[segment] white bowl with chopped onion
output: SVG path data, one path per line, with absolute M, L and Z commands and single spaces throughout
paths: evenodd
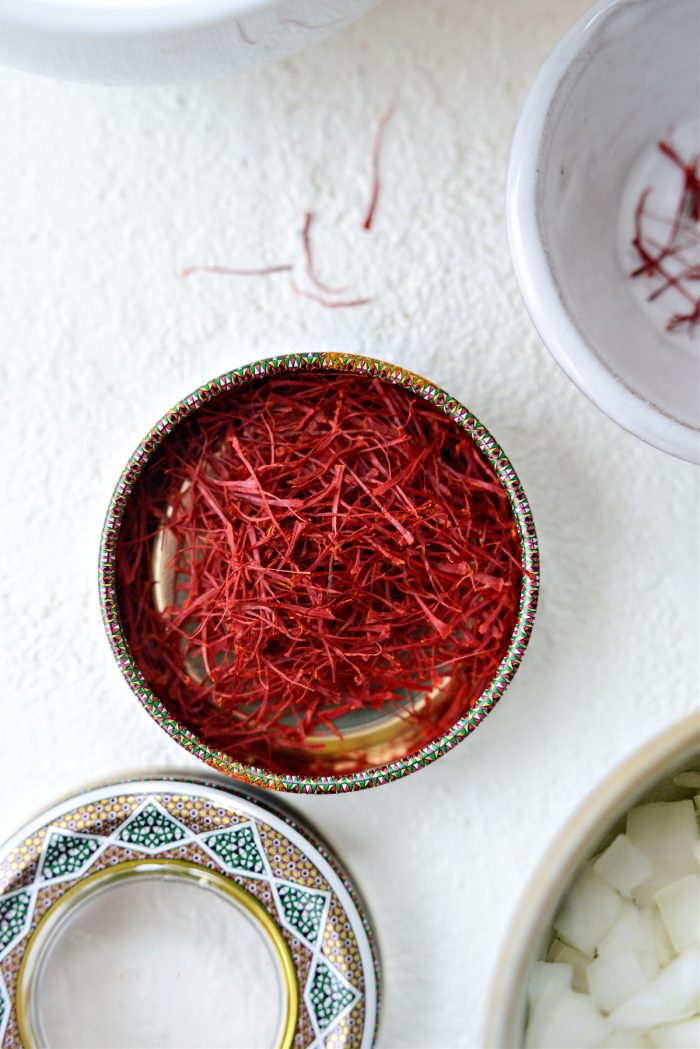
M 579 809 L 541 864 L 523 898 L 497 967 L 498 976 L 489 1007 L 485 1045 L 491 1049 L 696 1049 L 700 1043 L 700 718 L 697 714 L 673 727 L 621 766 Z

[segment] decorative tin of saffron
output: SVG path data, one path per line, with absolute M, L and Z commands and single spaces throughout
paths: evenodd
M 498 700 L 518 667 L 532 627 L 538 592 L 538 551 L 531 513 L 512 466 L 491 436 L 468 411 L 445 393 L 414 374 L 373 359 L 332 354 L 291 355 L 255 363 L 216 379 L 179 404 L 154 428 L 132 457 L 114 494 L 103 533 L 100 580 L 103 614 L 115 656 L 131 687 L 152 716 L 184 747 L 212 766 L 254 784 L 275 789 L 325 793 L 357 789 L 398 778 L 438 758 L 473 730 Z M 501 561 L 519 564 L 512 620 L 486 679 L 473 696 L 457 688 L 459 655 L 455 656 L 455 643 L 465 644 L 471 632 L 480 637 L 489 631 L 495 615 L 481 600 L 456 626 L 438 615 L 439 607 L 448 607 L 443 593 L 427 595 L 434 603 L 431 609 L 419 592 L 415 599 L 423 610 L 423 623 L 406 631 L 406 648 L 419 645 L 432 634 L 443 635 L 447 648 L 435 647 L 430 672 L 408 668 L 421 676 L 422 687 L 410 688 L 415 678 L 406 681 L 405 703 L 397 702 L 398 678 L 386 706 L 372 691 L 372 664 L 367 667 L 368 684 L 346 710 L 324 697 L 330 708 L 316 705 L 302 727 L 310 733 L 307 739 L 301 731 L 298 703 L 269 720 L 267 750 L 261 741 L 265 735 L 265 717 L 255 711 L 260 737 L 252 746 L 250 734 L 222 747 L 220 711 L 232 709 L 224 691 L 212 691 L 213 711 L 219 728 L 213 735 L 204 721 L 163 689 L 153 689 L 153 664 L 137 656 L 142 629 L 136 631 L 127 606 L 135 574 L 130 567 L 118 569 L 130 539 L 129 513 L 138 503 L 140 489 L 163 461 L 163 445 L 187 432 L 187 420 L 205 419 L 215 408 L 236 403 L 235 388 L 267 381 L 274 392 L 274 377 L 284 377 L 288 388 L 292 372 L 329 373 L 329 387 L 346 374 L 356 397 L 365 379 L 368 399 L 378 383 L 397 388 L 392 397 L 405 398 L 416 406 L 410 413 L 439 417 L 457 446 L 465 437 L 481 473 L 477 484 L 489 489 L 508 506 L 517 557 L 506 551 Z M 151 577 L 147 608 L 150 623 L 160 587 L 160 612 L 170 602 L 172 611 L 179 612 L 173 593 L 177 576 L 163 571 L 164 564 L 173 560 L 177 547 L 164 556 Z M 182 660 L 189 687 L 196 676 L 187 632 L 201 636 L 204 607 L 198 597 L 192 606 L 200 609 L 199 617 L 181 618 L 181 643 L 190 653 Z M 208 651 L 198 640 L 194 660 L 201 654 L 200 679 L 209 683 L 230 669 L 222 649 Z M 169 532 L 165 522 L 179 501 L 187 516 L 192 499 L 182 494 L 193 479 L 181 484 L 150 528 L 163 546 Z M 396 529 L 408 555 L 413 542 L 410 507 L 401 521 L 395 508 L 389 512 L 380 507 L 375 515 Z M 483 584 L 492 596 L 509 585 L 504 568 L 498 568 L 504 578 L 488 577 L 481 567 Z M 233 726 L 239 732 L 242 718 L 250 720 L 250 705 L 238 705 Z M 292 683 L 308 696 L 312 690 L 309 681 L 300 681 L 296 664 Z M 378 501 L 366 478 L 352 476 L 371 500 Z M 197 574 L 202 554 L 199 548 L 189 562 L 190 577 Z M 399 539 L 393 551 L 380 547 L 383 556 L 402 561 Z M 249 462 L 234 433 L 233 446 L 241 462 Z M 373 669 L 381 676 L 388 672 L 385 656 Z M 456 588 L 449 593 L 452 603 L 463 598 L 465 591 Z M 249 486 L 258 484 L 255 469 L 249 463 Z M 279 527 L 273 512 L 268 521 L 269 534 Z M 289 540 L 295 543 L 296 525 L 287 524 Z M 473 574 L 473 551 L 463 575 Z M 219 470 L 218 460 L 209 460 L 207 471 Z M 268 500 L 269 493 L 259 490 L 256 502 Z M 180 443 L 176 454 L 184 460 L 186 444 Z M 313 729 L 323 723 L 327 729 L 325 738 Z M 309 573 L 308 561 L 301 563 L 301 576 Z M 250 547 L 257 549 L 266 538 L 264 534 Z M 479 539 L 478 555 L 489 544 Z M 273 666 L 271 671 L 283 675 L 289 672 Z M 278 705 L 282 694 L 278 691 L 272 695 Z M 152 543 L 151 532 L 139 533 Z M 298 513 L 303 516 L 304 506 L 300 499 Z M 319 643 L 327 647 L 329 641 L 322 636 Z M 314 663 L 313 651 L 308 651 L 309 663 Z M 169 600 L 163 600 L 163 590 L 169 591 Z M 469 654 L 460 656 L 466 667 Z M 175 672 L 183 678 L 182 665 Z

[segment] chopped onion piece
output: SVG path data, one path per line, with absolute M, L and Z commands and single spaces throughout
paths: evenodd
M 697 947 L 690 947 L 659 972 L 655 980 L 614 1011 L 609 1018 L 614 1029 L 641 1031 L 687 1018 L 695 1013 L 700 1002 L 700 952 Z
M 543 1029 L 549 1015 L 553 1003 L 563 993 L 571 989 L 572 971 L 570 965 L 536 962 L 531 972 L 528 987 L 528 996 L 529 1010 L 526 1041 L 526 1049 L 540 1049 Z
M 593 869 L 605 879 L 612 887 L 627 897 L 631 897 L 633 889 L 652 875 L 653 867 L 647 855 L 634 845 L 626 835 L 620 834 L 593 864 Z
M 655 945 L 653 933 L 648 923 L 644 920 L 640 911 L 632 902 L 624 900 L 619 914 L 606 934 L 601 941 L 599 947 L 599 954 L 612 950 L 619 951 L 647 951 L 655 954 Z
M 547 995 L 553 991 L 557 992 L 571 988 L 572 971 L 570 966 L 565 964 L 554 964 L 546 962 L 536 962 L 531 973 L 528 986 L 528 994 L 531 1005 Z
M 684 858 L 698 839 L 698 828 L 694 805 L 689 799 L 677 802 L 658 802 L 639 806 L 629 811 L 627 818 L 627 835 L 632 842 L 652 860 L 666 861 L 676 858 Z
M 653 874 L 634 889 L 632 895 L 639 906 L 645 906 L 653 902 L 656 892 L 672 882 L 697 871 L 692 852 L 693 847 L 698 841 L 698 827 L 693 802 L 687 799 L 679 802 L 663 802 L 644 805 L 631 810 L 627 817 L 627 834 L 636 846 L 648 856 L 653 866 Z
M 667 1025 L 655 1028 L 649 1033 L 652 1045 L 658 1049 L 696 1049 L 700 1044 L 700 1015 L 686 1021 L 676 1024 Z
M 587 967 L 589 963 L 589 959 L 579 951 L 555 938 L 550 948 L 546 959 L 550 962 L 568 965 L 572 968 L 573 973 L 571 985 L 576 992 L 588 993 L 587 972 Z
M 655 867 L 654 874 L 633 891 L 633 900 L 640 908 L 644 908 L 655 903 L 655 897 L 658 892 L 667 886 L 691 874 L 697 873 L 697 866 L 691 851 L 684 862 L 676 860 L 665 863 L 658 863 Z
M 700 774 L 696 771 L 689 771 L 678 774 L 673 780 L 673 783 L 678 786 L 691 789 L 695 789 L 700 788 Z
M 670 941 L 666 928 L 661 919 L 658 909 L 655 905 L 642 908 L 640 914 L 643 922 L 649 931 L 652 942 L 654 952 L 660 967 L 665 967 L 672 959 L 676 953 Z
M 556 934 L 548 949 L 548 962 L 534 965 L 529 986 L 529 1011 L 524 1047 L 532 1049 L 700 1049 L 700 838 L 696 805 L 700 810 L 700 793 L 695 799 L 645 804 L 628 811 L 625 834 L 618 834 L 610 845 L 584 865 L 565 896 L 553 923 Z M 700 770 L 676 775 L 673 788 L 695 790 L 700 784 Z
M 617 917 L 622 907 L 622 900 L 606 881 L 588 865 L 575 881 L 554 922 L 554 928 L 562 939 L 592 959 L 596 948 Z
M 561 991 L 551 1002 L 547 1014 L 542 1023 L 538 1041 L 529 1043 L 530 1049 L 561 1049 L 565 1046 L 569 1049 L 588 1049 L 599 1046 L 609 1033 L 608 1023 L 587 995 L 578 994 L 572 990 Z
M 694 944 L 700 944 L 700 877 L 694 873 L 668 885 L 656 893 L 655 898 L 660 914 L 674 948 L 679 952 Z
M 643 1035 L 637 1033 L 625 1031 L 619 1031 L 612 1034 L 602 1043 L 600 1049 L 653 1049 L 653 1044 L 649 1038 Z
M 658 974 L 658 964 L 654 955 L 650 952 L 613 948 L 602 951 L 598 958 L 589 964 L 587 971 L 588 984 L 590 993 L 597 1006 L 609 1013 L 628 1000 L 648 984 Z

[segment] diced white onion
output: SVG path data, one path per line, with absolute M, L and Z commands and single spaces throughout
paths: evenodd
M 653 867 L 650 859 L 625 835 L 621 833 L 613 842 L 598 858 L 593 865 L 593 869 L 599 874 L 614 888 L 624 896 L 631 897 L 633 889 L 652 875 Z
M 690 799 L 677 802 L 659 802 L 637 807 L 627 814 L 627 836 L 651 860 L 653 868 L 652 874 L 635 888 L 632 894 L 635 901 L 642 907 L 652 903 L 656 892 L 672 882 L 698 871 L 692 850 L 698 841 L 698 830 L 697 817 L 693 803 Z
M 674 948 L 679 953 L 693 944 L 700 944 L 700 876 L 692 874 L 670 884 L 657 892 L 655 898 L 660 914 Z
M 650 1043 L 657 1049 L 696 1049 L 700 1044 L 700 1015 L 680 1023 L 658 1027 L 649 1032 Z
M 577 992 L 588 993 L 587 972 L 587 967 L 589 963 L 589 959 L 579 951 L 555 938 L 546 957 L 549 962 L 556 962 L 570 966 L 572 970 L 572 988 Z
M 622 908 L 622 899 L 602 877 L 588 865 L 583 870 L 572 887 L 554 922 L 554 927 L 560 938 L 590 958 L 594 955 L 595 950 L 605 934 L 610 928 Z
M 654 1027 L 691 1017 L 700 1005 L 700 952 L 697 947 L 690 947 L 660 971 L 655 980 L 624 1003 L 611 1014 L 609 1019 L 613 1028 L 644 1032 Z
M 541 1049 L 541 1042 L 544 1028 L 553 1005 L 561 994 L 570 989 L 572 978 L 572 971 L 570 966 L 564 964 L 536 962 L 531 972 L 528 987 L 528 1027 L 525 1045 L 527 1049 Z
M 585 865 L 569 889 L 553 923 L 557 935 L 548 951 L 548 961 L 535 963 L 529 985 L 529 1010 L 524 1046 L 528 1049 L 700 1049 L 700 836 L 698 828 L 700 797 L 671 802 L 655 802 L 634 808 L 627 813 L 626 832 L 618 835 L 608 847 Z M 673 783 L 678 790 L 696 791 L 700 783 L 700 771 L 687 771 L 676 776 Z
M 641 909 L 640 914 L 643 922 L 648 929 L 651 938 L 653 949 L 660 967 L 666 966 L 672 959 L 676 953 L 668 937 L 667 931 L 662 921 L 656 905 L 652 905 Z
M 572 981 L 572 971 L 570 966 L 565 964 L 550 964 L 542 962 L 536 962 L 530 976 L 528 988 L 528 995 L 531 1003 L 535 1003 L 540 999 L 546 997 L 549 993 L 569 989 Z
M 632 1032 L 621 1031 L 612 1033 L 605 1041 L 601 1043 L 600 1049 L 653 1049 L 653 1043 L 649 1037 Z
M 545 1016 L 543 1016 L 537 1040 L 527 1043 L 530 1049 L 561 1049 L 565 1045 L 570 1049 L 587 1049 L 591 1046 L 598 1046 L 609 1033 L 608 1023 L 587 995 L 578 994 L 570 989 L 559 992 L 550 1002 Z
M 634 844 L 651 858 L 667 859 L 678 856 L 683 858 L 698 839 L 698 827 L 694 805 L 690 799 L 676 802 L 658 802 L 639 806 L 629 811 L 627 818 L 627 835 Z
M 654 955 L 649 952 L 612 948 L 601 952 L 600 956 L 588 965 L 587 976 L 590 995 L 598 1007 L 609 1013 L 625 1002 L 647 985 L 658 974 L 658 964 Z
M 638 908 L 631 901 L 624 900 L 618 916 L 599 944 L 599 954 L 612 950 L 621 951 L 647 951 L 655 954 L 655 944 L 653 932 L 649 925 Z

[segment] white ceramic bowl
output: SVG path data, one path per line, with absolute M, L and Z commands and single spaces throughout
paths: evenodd
M 497 965 L 497 973 L 487 1013 L 487 1024 L 484 1045 L 490 1049 L 520 1049 L 523 1043 L 527 983 L 532 964 L 539 959 L 544 959 L 551 935 L 552 922 L 562 900 L 582 864 L 592 855 L 607 844 L 621 830 L 626 812 L 636 803 L 659 799 L 659 792 L 674 775 L 688 768 L 697 768 L 700 761 L 700 717 L 696 714 L 678 723 L 643 748 L 614 771 L 595 792 L 586 799 L 560 834 L 539 866 L 525 891 Z M 669 794 L 666 788 L 661 800 L 668 800 Z
M 150 83 L 209 78 L 244 70 L 283 58 L 317 42 L 377 5 L 380 0 L 0 0 L 0 61 L 22 69 L 69 80 L 108 83 Z
M 663 324 L 674 311 L 673 294 L 662 297 L 655 308 L 647 307 L 643 282 L 628 277 L 634 254 L 630 246 L 636 201 L 654 169 L 657 142 L 672 130 L 700 149 L 692 122 L 698 121 L 700 92 L 700 6 L 696 0 L 604 0 L 589 11 L 555 49 L 540 71 L 524 107 L 513 142 L 508 182 L 508 224 L 513 261 L 525 302 L 539 333 L 555 359 L 580 390 L 621 426 L 653 445 L 689 461 L 700 462 L 700 331 L 667 333 Z M 663 172 L 668 194 L 675 171 L 670 163 Z

